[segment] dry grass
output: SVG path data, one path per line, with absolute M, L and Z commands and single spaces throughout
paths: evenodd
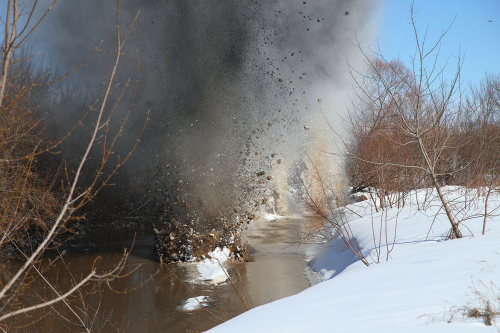
M 461 313 L 463 317 L 474 318 L 482 318 L 486 326 L 491 326 L 495 323 L 495 319 L 500 313 L 500 290 L 492 280 L 488 285 L 478 279 L 470 288 L 470 292 L 467 296 L 467 300 L 465 305 L 457 309 Z

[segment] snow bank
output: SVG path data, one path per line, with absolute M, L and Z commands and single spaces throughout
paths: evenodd
M 226 270 L 222 267 L 224 262 L 229 259 L 231 255 L 231 251 L 227 248 L 221 250 L 218 246 L 213 252 L 209 252 L 208 254 L 210 258 L 205 259 L 201 262 L 196 263 L 196 267 L 199 274 L 201 280 L 207 281 L 211 283 L 218 284 L 223 282 L 227 280 Z
M 214 328 L 210 332 L 382 332 L 498 332 L 500 325 L 486 326 L 482 319 L 473 319 L 461 316 L 460 307 L 478 307 L 482 301 L 473 292 L 479 291 L 493 300 L 498 294 L 491 293 L 491 282 L 500 284 L 500 218 L 492 216 L 488 221 L 486 235 L 481 235 L 483 217 L 478 215 L 484 208 L 484 202 L 478 201 L 467 207 L 467 201 L 462 202 L 458 192 L 449 192 L 456 189 L 448 188 L 448 198 L 458 200 L 453 204 L 462 205 L 461 214 L 472 217 L 463 222 L 461 229 L 465 238 L 448 241 L 444 240 L 451 226 L 443 213 L 438 199 L 424 191 L 415 191 L 409 194 L 406 206 L 400 209 L 393 208 L 383 212 L 376 212 L 370 202 L 365 201 L 350 205 L 350 209 L 363 217 L 347 211 L 352 232 L 371 265 L 367 267 L 353 255 L 340 239 L 334 239 L 326 250 L 312 264 L 313 269 L 322 274 L 323 282 L 293 296 L 258 307 Z M 500 207 L 499 197 L 491 198 L 488 207 Z M 422 205 L 426 197 L 428 202 Z M 454 211 L 459 211 L 456 205 Z

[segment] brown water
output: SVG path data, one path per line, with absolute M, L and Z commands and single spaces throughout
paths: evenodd
M 245 308 L 230 283 L 214 286 L 193 281 L 196 277 L 194 264 L 172 264 L 167 267 L 151 260 L 148 255 L 151 239 L 143 238 L 134 244 L 134 250 L 128 259 L 124 273 L 135 270 L 127 276 L 95 289 L 96 285 L 92 284 L 82 288 L 82 292 L 69 300 L 73 308 L 82 317 L 86 313 L 86 326 L 97 332 L 202 332 L 217 324 L 202 317 L 206 317 L 218 321 L 209 314 L 202 310 L 191 312 L 178 309 L 183 301 L 193 296 L 188 288 L 197 296 L 217 294 L 233 316 L 243 312 Z M 311 285 L 305 275 L 306 260 L 304 252 L 311 245 L 299 245 L 294 241 L 309 224 L 311 220 L 295 219 L 285 219 L 272 222 L 255 221 L 254 229 L 249 232 L 249 243 L 257 251 L 249 257 L 249 262 L 239 264 L 229 268 L 229 273 L 241 294 L 241 287 L 235 270 L 237 270 L 254 306 L 260 305 L 298 293 Z M 111 270 L 121 258 L 122 252 L 109 250 L 90 253 L 75 252 L 66 253 L 61 260 L 56 261 L 45 276 L 58 290 L 65 292 L 71 288 L 73 279 L 78 280 L 90 271 L 97 256 L 102 257 L 95 265 L 100 270 Z M 20 315 L 9 323 L 13 332 L 80 332 L 85 330 L 74 324 L 79 320 L 60 302 L 54 308 L 60 315 L 54 314 L 55 311 L 38 310 L 28 316 Z M 50 298 L 54 295 L 45 282 L 38 279 L 29 288 L 40 297 Z M 219 317 L 223 316 L 218 308 L 212 305 L 209 310 Z M 18 327 L 32 322 L 40 317 L 44 317 L 33 325 L 25 328 Z M 40 299 L 24 299 L 25 304 L 39 303 Z M 168 268 L 172 270 L 178 278 L 173 276 Z

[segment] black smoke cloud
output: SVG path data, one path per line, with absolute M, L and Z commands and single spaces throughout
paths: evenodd
M 120 66 L 122 82 L 129 77 L 136 78 L 136 50 L 140 59 L 140 76 L 133 114 L 115 154 L 124 154 L 140 132 L 148 109 L 151 113 L 151 118 L 137 150 L 118 176 L 116 189 L 106 191 L 106 197 L 116 197 L 125 202 L 128 210 L 151 211 L 175 211 L 187 220 L 210 219 L 230 212 L 242 215 L 257 209 L 263 198 L 273 197 L 275 209 L 289 184 L 289 172 L 297 166 L 313 143 L 328 140 L 318 116 L 318 99 L 322 99 L 323 106 L 333 117 L 342 112 L 348 78 L 345 62 L 347 57 L 354 63 L 358 57 L 349 39 L 354 40 L 355 35 L 368 38 L 367 28 L 372 29 L 372 15 L 376 10 L 376 3 L 368 0 L 264 1 L 230 0 L 223 1 L 179 0 L 154 1 L 122 0 L 120 11 L 121 24 L 125 26 L 140 11 L 136 29 L 130 37 Z M 61 0 L 52 11 L 35 36 L 36 47 L 56 63 L 60 72 L 69 70 L 83 59 L 103 40 L 102 49 L 85 66 L 69 79 L 72 83 L 99 90 L 112 67 L 116 40 L 115 18 L 116 0 Z M 58 110 L 54 118 L 60 128 L 64 128 L 69 110 Z M 304 124 L 311 125 L 316 131 L 303 131 Z M 256 176 L 261 170 L 273 180 Z M 44 9 L 49 2 L 41 1 L 39 8 Z

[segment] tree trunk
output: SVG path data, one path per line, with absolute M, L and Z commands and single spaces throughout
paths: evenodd
M 434 169 L 431 163 L 426 150 L 420 137 L 417 137 L 418 141 L 419 147 L 425 160 L 428 170 L 430 176 L 431 176 L 434 186 L 437 191 L 444 208 L 447 216 L 451 224 L 453 232 L 455 238 L 462 238 L 462 235 L 454 218 L 452 214 L 446 199 L 441 191 L 441 187 L 438 182 L 435 173 Z

